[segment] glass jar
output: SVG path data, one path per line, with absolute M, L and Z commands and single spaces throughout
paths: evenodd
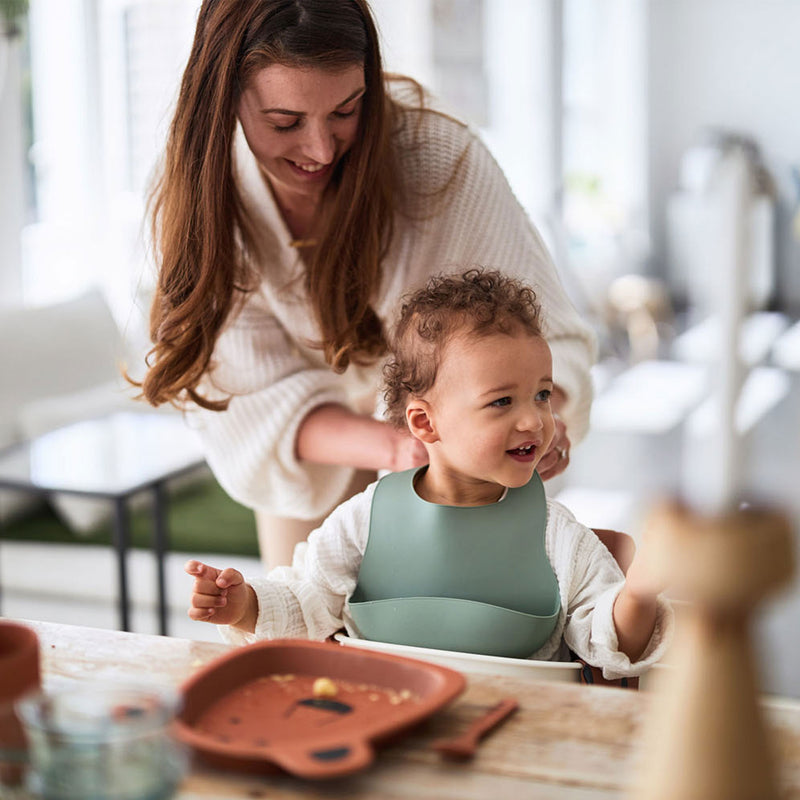
M 28 737 L 32 787 L 46 800 L 164 800 L 173 796 L 185 772 L 187 759 L 184 750 L 170 734 L 170 728 L 177 706 L 177 697 L 155 689 L 123 686 L 79 686 L 43 693 L 24 699 L 18 703 L 18 711 Z

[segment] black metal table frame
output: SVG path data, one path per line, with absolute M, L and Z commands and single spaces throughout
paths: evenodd
M 130 528 L 128 501 L 135 495 L 148 490 L 152 493 L 153 551 L 156 561 L 157 577 L 159 633 L 168 636 L 168 616 L 164 562 L 168 548 L 166 484 L 171 480 L 199 469 L 204 462 L 199 461 L 168 472 L 156 479 L 143 482 L 120 492 L 108 492 L 62 488 L 55 486 L 41 487 L 29 482 L 0 477 L 0 489 L 10 489 L 46 497 L 64 494 L 112 501 L 114 506 L 114 517 L 112 529 L 112 542 L 117 558 L 119 619 L 120 630 L 130 631 L 130 610 L 127 556 L 129 548 Z

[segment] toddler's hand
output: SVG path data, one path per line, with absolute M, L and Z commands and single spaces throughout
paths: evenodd
M 250 599 L 250 588 L 239 571 L 232 568 L 221 570 L 191 559 L 185 566 L 185 572 L 195 578 L 188 616 L 193 620 L 210 622 L 216 624 L 224 624 L 235 625 L 241 621 L 248 610 Z
M 632 596 L 642 600 L 652 600 L 668 588 L 668 582 L 656 555 L 654 547 L 648 541 L 647 535 L 645 535 L 637 548 L 636 552 L 626 574 L 626 586 Z

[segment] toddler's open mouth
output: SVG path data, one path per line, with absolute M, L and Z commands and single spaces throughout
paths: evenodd
M 533 443 L 528 443 L 516 448 L 510 449 L 506 451 L 513 459 L 520 461 L 529 461 L 534 458 L 537 452 L 537 446 Z

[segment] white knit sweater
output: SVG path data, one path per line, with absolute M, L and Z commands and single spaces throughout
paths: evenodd
M 336 375 L 325 363 L 320 351 L 307 345 L 321 338 L 302 285 L 303 264 L 264 178 L 239 128 L 234 148 L 236 179 L 257 235 L 253 267 L 259 272 L 260 285 L 230 317 L 215 346 L 211 371 L 201 389 L 213 396 L 234 395 L 226 412 L 195 411 L 192 415 L 203 440 L 207 460 L 223 488 L 242 504 L 280 516 L 309 519 L 324 515 L 336 504 L 353 475 L 351 468 L 300 462 L 295 457 L 295 440 L 300 423 L 311 410 L 326 402 L 349 404 L 361 396 L 376 402 L 381 366 L 348 369 L 344 375 Z M 544 330 L 553 354 L 555 381 L 569 396 L 563 413 L 572 442 L 580 441 L 587 427 L 591 395 L 589 369 L 596 355 L 593 332 L 580 320 L 565 293 L 547 251 L 488 150 L 467 126 L 435 112 L 407 111 L 407 123 L 397 136 L 403 177 L 421 207 L 412 220 L 398 213 L 392 243 L 383 263 L 383 281 L 373 307 L 383 321 L 391 321 L 400 297 L 437 273 L 458 271 L 478 265 L 517 275 L 532 284 L 543 307 Z M 455 175 L 438 205 L 433 195 Z
M 292 567 L 276 567 L 268 575 L 247 579 L 256 592 L 259 608 L 255 634 L 247 634 L 226 625 L 219 628 L 223 636 L 230 643 L 244 644 L 260 639 L 295 637 L 323 640 L 344 626 L 350 635 L 359 636 L 349 612 L 348 600 L 355 588 L 361 561 L 367 544 L 374 484 L 339 506 L 296 550 Z M 548 500 L 545 547 L 559 585 L 561 607 L 556 627 L 548 640 L 531 658 L 556 661 L 567 659 L 566 645 L 587 662 L 602 669 L 606 679 L 639 675 L 663 656 L 672 633 L 673 615 L 668 603 L 660 599 L 655 630 L 641 658 L 634 663 L 620 651 L 612 614 L 614 602 L 624 583 L 624 577 L 615 560 L 593 532 L 576 521 L 571 512 L 557 501 Z

